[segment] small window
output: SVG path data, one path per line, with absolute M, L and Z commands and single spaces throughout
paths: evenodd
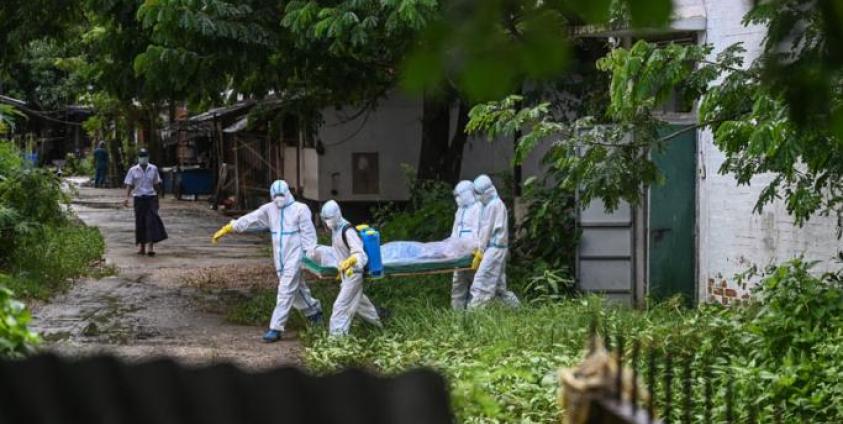
M 379 194 L 379 162 L 378 153 L 352 153 L 352 190 L 353 194 Z

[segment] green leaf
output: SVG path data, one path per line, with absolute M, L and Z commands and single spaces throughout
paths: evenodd
M 569 7 L 578 15 L 591 24 L 600 24 L 608 22 L 612 0 L 587 0 L 589 1 L 572 0 L 564 4 Z M 656 0 L 660 2 L 664 0 Z
M 402 67 L 402 86 L 412 92 L 419 93 L 430 87 L 434 87 L 438 85 L 443 77 L 443 61 L 441 56 L 437 51 L 425 50 L 417 50 L 407 58 Z
M 668 26 L 673 2 L 670 0 L 629 0 L 629 6 L 631 17 L 631 23 L 633 27 L 644 28 L 659 28 Z

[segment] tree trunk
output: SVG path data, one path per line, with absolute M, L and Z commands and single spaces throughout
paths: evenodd
M 458 120 L 454 137 L 450 139 L 451 115 L 451 109 L 454 102 L 454 96 L 446 96 L 442 97 L 426 97 L 423 101 L 422 132 L 422 143 L 418 167 L 418 179 L 444 181 L 455 185 L 460 175 L 463 149 L 467 138 L 464 129 L 468 119 L 468 107 L 463 101 L 459 101 Z
M 122 184 L 123 179 L 126 174 L 126 169 L 121 147 L 122 138 L 120 132 L 119 124 L 117 119 L 115 116 L 114 121 L 115 132 L 106 144 L 109 155 L 109 161 L 111 169 L 111 176 L 113 185 L 120 187 Z
M 148 137 L 146 140 L 147 146 L 146 146 L 149 152 L 150 162 L 159 166 L 163 165 L 161 162 L 163 159 L 163 150 L 161 141 L 158 135 L 157 123 L 158 109 L 156 105 L 151 105 L 147 111 L 146 115 L 147 115 L 146 129 Z
M 455 185 L 460 178 L 462 161 L 464 148 L 467 141 L 467 136 L 465 128 L 469 120 L 468 114 L 469 110 L 468 104 L 464 100 L 459 100 L 458 107 L 456 129 L 453 137 L 450 142 L 449 151 L 445 168 L 448 172 L 446 180 Z

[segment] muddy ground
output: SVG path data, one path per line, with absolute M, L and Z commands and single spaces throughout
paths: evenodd
M 177 201 L 171 197 L 162 199 L 160 213 L 169 234 L 169 239 L 156 246 L 156 257 L 140 256 L 135 253 L 132 209 L 122 207 L 125 190 L 79 187 L 71 207 L 81 220 L 100 229 L 106 242 L 106 263 L 115 267 L 116 275 L 99 279 L 85 279 L 75 282 L 67 292 L 56 296 L 49 303 L 33 307 L 33 326 L 45 339 L 44 349 L 72 356 L 109 353 L 131 360 L 143 360 L 166 356 L 191 364 L 205 364 L 228 360 L 251 369 L 297 363 L 301 347 L 294 334 L 287 335 L 280 343 L 266 344 L 259 342 L 264 328 L 234 325 L 226 322 L 223 313 L 232 298 L 245 295 L 250 287 L 275 284 L 265 238 L 254 235 L 233 235 L 215 247 L 210 242 L 211 234 L 230 219 L 209 209 L 206 201 Z

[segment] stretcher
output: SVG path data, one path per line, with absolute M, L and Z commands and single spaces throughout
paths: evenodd
M 447 273 L 458 271 L 470 270 L 472 259 L 472 254 L 465 257 L 454 260 L 435 262 L 429 262 L 414 264 L 396 264 L 384 263 L 384 277 L 390 277 L 425 275 Z M 303 269 L 318 279 L 334 279 L 338 276 L 336 267 L 330 266 L 323 266 L 308 258 L 304 258 L 302 265 Z

